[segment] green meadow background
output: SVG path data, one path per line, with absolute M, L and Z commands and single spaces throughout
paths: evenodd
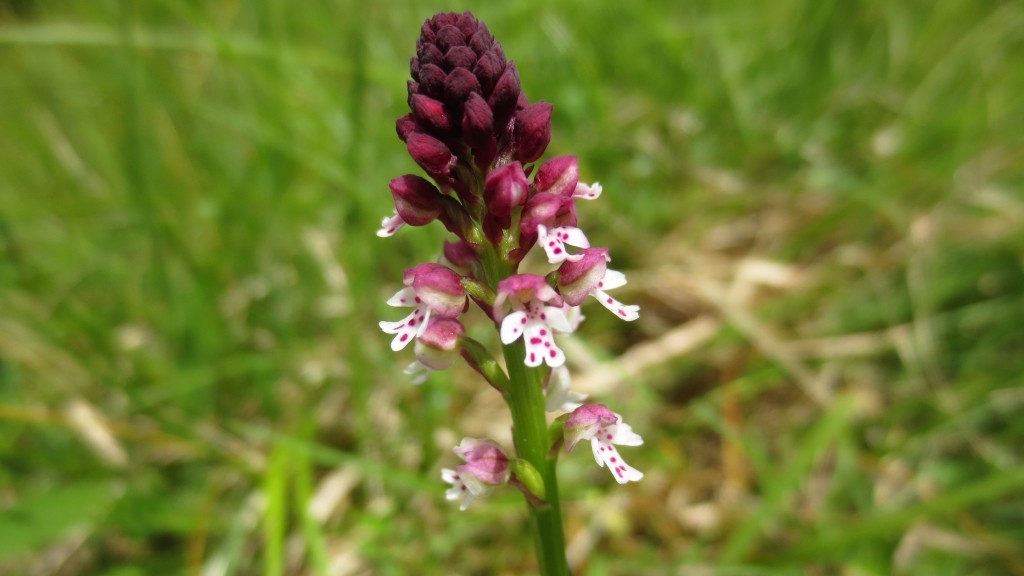
M 631 281 L 615 294 L 642 307 L 641 320 L 627 325 L 588 303 L 588 321 L 564 342 L 577 387 L 621 413 L 646 442 L 622 452 L 647 478 L 620 488 L 584 449 L 564 457 L 560 469 L 570 560 L 578 574 L 607 575 L 1008 575 L 1024 569 L 1024 4 L 983 0 L 822 2 L 815 0 L 556 3 L 524 0 L 480 4 L 476 10 L 518 65 L 527 95 L 554 103 L 554 136 L 547 155 L 578 154 L 583 180 L 603 183 L 604 197 L 580 206 L 581 224 Z M 462 364 L 415 388 L 402 373 L 412 353 L 392 353 L 376 322 L 402 315 L 385 305 L 406 268 L 438 256 L 442 227 L 405 229 L 389 240 L 373 235 L 391 203 L 387 180 L 416 169 L 394 132 L 420 22 L 437 11 L 467 9 L 455 2 L 115 1 L 2 0 L 0 12 L 0 573 L 16 575 L 530 574 L 535 564 L 520 495 L 502 491 L 462 512 L 444 500 L 439 468 L 458 463 L 449 449 L 465 434 L 508 441 L 508 417 L 497 395 Z M 472 334 L 494 344 L 493 331 L 478 317 Z

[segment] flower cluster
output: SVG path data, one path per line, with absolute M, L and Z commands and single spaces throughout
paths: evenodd
M 623 274 L 609 268 L 609 249 L 592 246 L 577 220 L 576 201 L 598 199 L 602 185 L 579 182 L 579 164 L 575 156 L 558 156 L 538 163 L 550 142 L 552 106 L 545 102 L 531 103 L 521 89 L 518 71 L 483 23 L 469 14 L 442 13 L 424 22 L 412 61 L 408 93 L 409 114 L 399 118 L 395 126 L 411 157 L 428 176 L 404 175 L 390 181 L 395 211 L 384 219 L 377 236 L 389 237 L 405 226 L 423 226 L 437 220 L 456 238 L 444 244 L 442 263 L 422 263 L 406 271 L 403 288 L 386 302 L 391 306 L 413 309 L 404 319 L 380 322 L 381 330 L 393 336 L 391 348 L 398 351 L 413 343 L 416 361 L 406 370 L 418 384 L 433 371 L 449 368 L 461 356 L 494 386 L 502 390 L 504 375 L 482 345 L 468 338 L 460 319 L 471 300 L 493 319 L 502 343 L 508 347 L 522 339 L 524 364 L 531 369 L 550 371 L 545 377 L 548 410 L 575 410 L 566 420 L 567 449 L 582 439 L 591 439 L 598 464 L 607 465 L 619 483 L 638 479 L 643 475 L 624 464 L 611 444 L 637 445 L 641 441 L 617 415 L 598 404 L 579 404 L 586 397 L 569 391 L 565 354 L 555 336 L 575 331 L 582 318 L 580 307 L 589 295 L 625 322 L 638 319 L 638 306 L 623 304 L 606 293 L 627 283 Z M 492 441 L 465 439 L 455 452 L 467 462 L 455 470 L 443 470 L 443 479 L 450 484 L 448 499 L 461 499 L 463 508 L 494 485 L 510 482 L 509 457 Z M 518 272 L 523 259 L 538 246 L 550 269 L 545 275 Z

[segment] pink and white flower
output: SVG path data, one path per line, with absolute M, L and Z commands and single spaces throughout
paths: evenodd
M 589 248 L 581 251 L 576 260 L 568 260 L 561 265 L 558 271 L 558 283 L 559 291 L 568 304 L 579 306 L 588 295 L 596 298 L 602 305 L 624 320 L 629 321 L 636 320 L 639 316 L 639 307 L 635 305 L 626 305 L 611 297 L 606 291 L 626 285 L 626 278 L 623 273 L 606 268 L 609 259 L 607 248 Z
M 595 459 L 601 467 L 607 466 L 616 481 L 621 484 L 642 479 L 644 474 L 626 463 L 616 449 L 614 445 L 636 446 L 644 444 L 642 438 L 632 431 L 631 427 L 622 421 L 622 417 L 601 404 L 584 404 L 572 412 L 564 422 L 564 438 L 566 449 L 569 453 L 582 440 L 590 440 Z
M 488 494 L 494 487 L 507 483 L 511 475 L 507 454 L 498 444 L 490 440 L 463 438 L 460 444 L 454 448 L 454 453 L 464 460 L 465 464 L 459 466 L 454 469 L 442 469 L 442 480 L 452 485 L 446 491 L 446 499 L 450 501 L 462 500 L 460 504 L 460 510 L 465 510 L 475 498 Z
M 413 307 L 414 311 L 401 320 L 394 322 L 382 321 L 378 324 L 384 332 L 395 335 L 391 345 L 392 350 L 398 351 L 404 348 L 414 339 L 422 335 L 426 329 L 432 314 L 445 318 L 455 318 L 466 308 L 468 301 L 459 275 L 443 265 L 426 262 L 406 271 L 403 281 L 406 287 L 399 291 L 387 301 L 388 305 L 396 307 Z
M 574 255 L 567 252 L 566 245 L 582 248 L 590 248 L 590 243 L 580 228 L 569 226 L 561 226 L 548 229 L 544 224 L 538 224 L 537 230 L 538 237 L 537 241 L 543 248 L 547 256 L 549 263 L 556 264 L 567 261 L 579 261 L 583 256 L 578 254 Z
M 563 301 L 557 292 L 547 284 L 543 277 L 532 274 L 518 274 L 499 282 L 494 306 L 495 314 L 504 314 L 503 306 L 506 302 L 510 304 L 512 312 L 502 318 L 495 318 L 501 321 L 500 336 L 503 344 L 510 344 L 522 336 L 526 347 L 525 365 L 535 367 L 545 363 L 552 368 L 565 364 L 565 356 L 562 350 L 554 343 L 553 332 L 571 332 L 571 327 L 562 309 Z

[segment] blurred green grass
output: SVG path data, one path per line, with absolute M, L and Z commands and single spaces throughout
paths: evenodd
M 580 210 L 591 239 L 609 247 L 632 281 L 623 299 L 643 306 L 642 320 L 625 327 L 595 311 L 570 345 L 578 382 L 625 415 L 647 441 L 630 459 L 649 474 L 639 485 L 619 488 L 575 453 L 561 464 L 571 556 L 587 574 L 1024 574 L 1024 428 L 1019 414 L 1024 403 L 1024 115 L 1024 7 L 1015 2 L 661 2 L 562 4 L 524 0 L 476 10 L 518 65 L 527 95 L 555 103 L 553 154 L 577 153 L 585 181 L 601 180 L 606 195 Z M 502 494 L 461 515 L 445 503 L 437 473 L 460 435 L 499 432 L 505 421 L 492 393 L 462 367 L 413 389 L 376 326 L 404 268 L 436 256 L 441 229 L 410 229 L 385 242 L 372 234 L 391 203 L 386 181 L 415 167 L 394 134 L 393 120 L 403 114 L 407 68 L 421 20 L 456 3 L 137 2 L 40 2 L 0 1 L 0 95 L 0 572 L 35 574 L 529 573 L 533 559 L 518 497 Z

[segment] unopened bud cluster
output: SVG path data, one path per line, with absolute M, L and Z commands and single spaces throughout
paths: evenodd
M 404 319 L 379 323 L 384 332 L 394 335 L 391 348 L 398 352 L 413 343 L 416 361 L 406 370 L 418 384 L 433 371 L 447 369 L 461 357 L 499 390 L 509 381 L 483 346 L 467 337 L 460 319 L 471 301 L 493 319 L 502 343 L 508 346 L 521 339 L 525 348 L 524 361 L 529 369 L 546 370 L 547 409 L 573 411 L 565 420 L 564 444 L 569 450 L 582 439 L 591 440 L 596 460 L 620 483 L 641 479 L 642 474 L 624 463 L 613 445 L 639 445 L 641 440 L 619 416 L 600 404 L 580 404 L 585 397 L 570 391 L 565 355 L 555 335 L 573 332 L 583 318 L 578 308 L 591 296 L 622 320 L 636 320 L 639 307 L 622 304 L 606 292 L 626 284 L 625 275 L 609 268 L 609 249 L 592 246 L 577 222 L 576 201 L 599 198 L 602 186 L 580 182 L 577 158 L 560 155 L 538 164 L 550 141 L 552 105 L 544 102 L 530 103 L 522 90 L 518 72 L 484 24 L 468 13 L 442 13 L 424 22 L 411 64 L 408 98 L 410 113 L 398 119 L 396 129 L 412 158 L 428 176 L 404 175 L 389 182 L 396 212 L 383 220 L 378 236 L 391 236 L 404 226 L 424 226 L 438 220 L 455 238 L 444 243 L 442 263 L 422 263 L 406 271 L 402 289 L 387 301 L 390 306 L 413 309 Z M 464 506 L 496 485 L 516 482 L 513 459 L 494 441 L 466 439 L 454 450 L 465 463 L 454 470 L 443 470 L 443 479 L 451 485 L 447 495 Z M 542 252 L 551 270 L 545 275 L 518 272 L 521 261 L 534 248 Z

